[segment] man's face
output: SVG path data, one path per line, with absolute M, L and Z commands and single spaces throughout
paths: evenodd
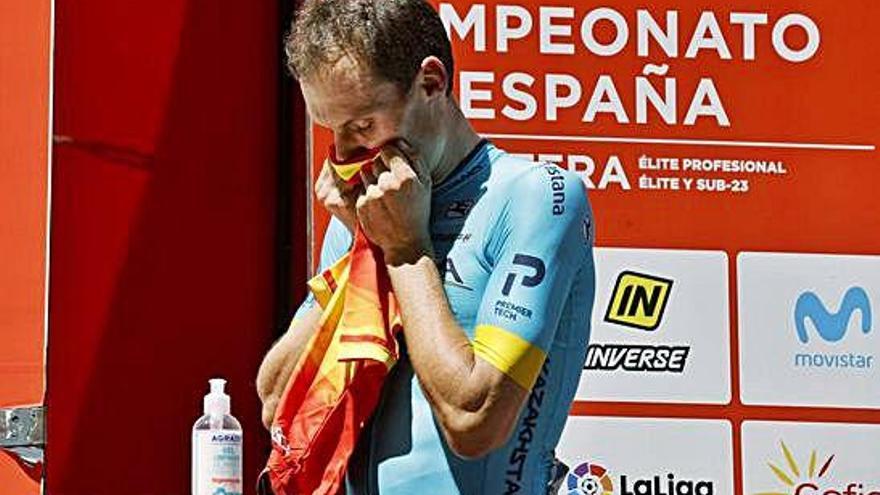
M 416 97 L 404 94 L 394 83 L 380 80 L 358 67 L 356 63 L 347 57 L 342 59 L 333 67 L 317 75 L 301 80 L 301 87 L 308 111 L 314 122 L 333 131 L 337 159 L 345 160 L 366 149 L 378 147 L 395 138 L 402 138 L 415 145 L 419 140 L 412 125 Z

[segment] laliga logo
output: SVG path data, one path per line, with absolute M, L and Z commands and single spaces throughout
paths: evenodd
M 613 483 L 606 469 L 600 465 L 587 462 L 579 465 L 567 475 L 567 487 L 569 491 L 569 495 L 613 495 Z
M 838 488 L 830 487 L 827 482 L 823 483 L 822 479 L 827 475 L 835 456 L 831 454 L 817 470 L 817 454 L 814 449 L 809 458 L 807 471 L 803 472 L 789 449 L 784 442 L 780 441 L 782 451 L 788 470 L 783 469 L 771 462 L 767 463 L 774 474 L 785 487 L 771 491 L 758 492 L 753 495 L 880 495 L 880 491 L 866 488 L 862 482 L 848 482 Z
M 677 479 L 673 473 L 669 473 L 664 477 L 657 474 L 651 478 L 636 479 L 632 480 L 628 475 L 620 475 L 618 483 L 620 495 L 714 495 L 714 485 L 712 481 L 702 480 L 697 481 L 684 479 Z M 586 462 L 573 469 L 567 477 L 567 483 L 568 495 L 615 495 L 614 486 L 610 473 L 603 467 L 597 464 Z

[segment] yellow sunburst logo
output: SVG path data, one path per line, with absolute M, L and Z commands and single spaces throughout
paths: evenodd
M 788 488 L 781 488 L 788 491 L 768 491 L 755 493 L 754 495 L 793 495 L 797 489 L 798 486 L 806 482 L 817 481 L 826 475 L 834 458 L 834 455 L 829 456 L 817 470 L 817 453 L 815 449 L 810 454 L 806 471 L 802 470 L 791 451 L 783 441 L 779 441 L 785 462 L 784 467 L 780 467 L 783 463 L 768 462 L 768 465 L 778 480 Z

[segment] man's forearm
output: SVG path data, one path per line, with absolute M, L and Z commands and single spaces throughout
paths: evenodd
M 470 341 L 451 313 L 438 270 L 429 256 L 425 255 L 408 264 L 394 264 L 388 269 L 396 297 L 400 305 L 409 357 L 427 398 L 453 451 L 464 457 L 479 457 L 506 442 L 512 432 L 527 392 L 497 369 L 474 353 Z
M 308 342 L 317 330 L 321 314 L 320 310 L 316 308 L 311 308 L 302 319 L 294 321 L 286 333 L 277 341 L 266 355 L 260 367 L 256 381 L 258 394 L 262 403 L 262 417 L 264 425 L 269 428 L 274 417 L 274 413 L 278 403 L 302 353 Z
M 443 416 L 477 410 L 485 400 L 485 391 L 473 386 L 472 379 L 475 366 L 475 357 L 467 336 L 454 319 L 449 308 L 439 273 L 432 260 L 427 256 L 423 256 L 413 263 L 389 267 L 389 275 L 401 310 L 407 347 L 411 361 L 423 387 L 436 410 Z

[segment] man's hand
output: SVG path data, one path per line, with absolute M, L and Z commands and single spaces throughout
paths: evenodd
M 356 201 L 357 218 L 368 238 L 383 250 L 386 264 L 396 265 L 414 262 L 421 256 L 433 252 L 429 231 L 431 200 L 431 180 L 424 164 L 410 147 L 400 140 L 396 145 L 385 145 L 372 170 L 363 170 L 361 173 L 366 190 Z
M 317 200 L 333 215 L 343 222 L 350 232 L 354 233 L 357 222 L 356 205 L 357 198 L 363 191 L 363 186 L 359 184 L 348 184 L 337 176 L 328 161 L 325 161 L 323 167 L 315 185 L 315 192 Z

